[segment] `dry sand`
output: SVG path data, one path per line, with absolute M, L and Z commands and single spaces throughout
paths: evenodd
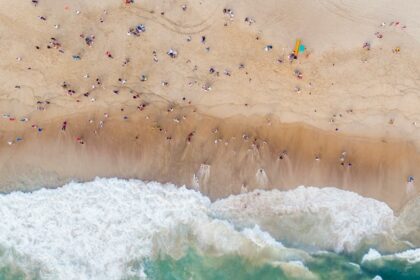
M 195 187 L 214 198 L 257 188 L 291 188 L 299 185 L 336 186 L 384 201 L 397 210 L 420 191 L 415 179 L 420 178 L 420 41 L 420 1 L 342 1 L 338 0 L 262 1 L 137 1 L 129 5 L 117 0 L 85 1 L 39 0 L 37 6 L 28 1 L 0 1 L 0 113 L 5 116 L 0 119 L 0 190 L 7 191 L 58 185 L 72 179 L 88 180 L 96 176 L 114 176 L 177 183 Z M 301 38 L 307 50 L 291 63 L 288 58 L 296 38 Z M 139 36 L 127 35 L 129 28 L 143 23 L 147 30 Z M 177 51 L 177 58 L 171 58 L 165 53 L 171 48 Z M 92 46 L 86 45 L 85 37 L 95 35 Z M 47 48 L 53 37 L 60 46 Z M 407 176 L 414 176 L 415 182 L 407 185 Z M 222 13 L 224 9 L 231 9 L 233 16 Z M 295 70 L 302 72 L 302 80 L 296 77 Z M 370 43 L 370 51 L 362 47 L 365 42 Z M 266 45 L 273 45 L 272 51 L 265 51 Z M 66 130 L 61 129 L 66 120 Z

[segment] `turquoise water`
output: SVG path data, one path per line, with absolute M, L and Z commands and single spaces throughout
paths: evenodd
M 185 256 L 177 260 L 169 257 L 164 257 L 155 261 L 147 261 L 145 264 L 145 273 L 151 279 L 163 279 L 167 280 L 186 279 L 206 279 L 210 280 L 235 279 L 242 279 L 246 280 L 257 279 L 287 279 L 282 270 L 270 265 L 256 265 L 243 258 L 236 256 L 210 257 L 204 257 L 199 255 L 190 249 Z
M 361 267 L 351 261 L 349 257 L 344 256 L 331 253 L 315 254 L 310 262 L 304 263 L 308 273 L 306 277 L 300 272 L 285 271 L 281 268 L 272 264 L 256 264 L 242 257 L 233 255 L 219 256 L 202 256 L 193 249 L 189 249 L 183 257 L 176 259 L 166 256 L 160 257 L 154 260 L 149 259 L 132 264 L 134 268 L 143 266 L 148 279 L 163 280 L 199 279 L 212 280 L 228 280 L 232 279 L 255 280 L 289 280 L 312 279 L 328 280 L 332 279 L 339 280 L 366 280 L 372 279 L 377 275 L 381 276 L 384 280 L 388 279 L 409 280 L 420 279 L 420 264 L 412 264 L 402 261 L 375 262 Z M 12 280 L 43 279 L 40 275 L 40 271 L 35 269 L 31 272 L 25 271 L 18 266 L 10 264 L 6 265 L 2 264 L 0 267 L 0 280 Z M 121 279 L 130 280 L 141 279 L 140 277 L 134 276 L 128 276 Z
M 290 271 L 284 272 L 281 268 L 274 265 L 266 264 L 257 265 L 238 256 L 207 257 L 199 255 L 193 250 L 189 250 L 185 256 L 179 259 L 176 259 L 166 256 L 153 261 L 150 260 L 145 262 L 145 272 L 150 279 L 172 280 L 187 279 L 201 279 L 212 280 L 235 279 L 252 280 L 257 279 L 266 280 L 291 280 L 308 279 L 363 280 L 369 280 L 378 275 L 385 279 L 394 279 L 409 280 L 420 279 L 420 264 L 411 264 L 401 261 L 394 261 L 378 264 L 372 264 L 368 266 L 361 266 L 352 262 L 349 257 L 344 256 L 331 253 L 325 253 L 311 256 L 314 258 L 304 265 L 310 273 L 306 277 L 297 272 L 296 276 L 290 275 Z
M 399 279 L 412 280 L 416 280 L 420 279 L 420 263 L 409 263 L 405 261 L 399 260 L 390 260 L 388 261 L 375 261 L 368 264 L 364 265 L 364 269 L 369 272 L 372 272 L 382 276 L 383 279 Z

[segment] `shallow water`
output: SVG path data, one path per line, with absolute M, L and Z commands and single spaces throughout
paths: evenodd
M 0 279 L 374 279 L 420 279 L 420 251 L 418 241 L 417 202 L 412 203 L 402 216 L 397 218 L 386 204 L 351 193 L 333 188 L 300 188 L 290 191 L 259 191 L 233 196 L 212 203 L 208 198 L 195 191 L 177 187 L 169 184 L 147 183 L 137 180 L 98 179 L 87 183 L 72 183 L 57 189 L 44 189 L 30 193 L 16 192 L 0 196 Z

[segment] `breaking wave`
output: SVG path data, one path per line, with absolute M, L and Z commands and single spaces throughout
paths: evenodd
M 212 203 L 208 198 L 196 191 L 170 184 L 146 183 L 138 180 L 98 179 L 85 183 L 71 183 L 57 189 L 43 189 L 30 193 L 16 192 L 0 196 L 0 272 L 13 279 L 158 279 L 165 267 L 171 266 L 169 273 L 176 273 L 177 265 L 185 270 L 185 262 L 189 261 L 194 275 L 206 269 L 213 269 L 219 278 L 224 266 L 208 267 L 221 257 L 232 264 L 228 267 L 254 267 L 253 275 L 260 273 L 272 273 L 283 276 L 275 279 L 318 279 L 324 272 L 323 265 L 329 266 L 331 256 L 347 264 L 351 261 L 336 253 L 354 254 L 366 244 L 380 250 L 372 240 L 396 240 L 395 226 L 401 224 L 387 205 L 376 200 L 365 198 L 353 193 L 333 188 L 310 188 L 300 187 L 291 191 L 256 191 L 229 197 Z M 367 257 L 359 258 L 361 269 L 348 264 L 344 273 L 351 273 L 372 279 L 381 267 L 368 264 L 387 257 L 378 257 L 379 252 L 370 251 L 370 256 L 375 255 L 376 259 Z M 404 248 L 408 251 L 394 255 L 408 263 L 418 260 L 418 245 L 404 241 L 395 242 L 388 248 Z M 400 231 L 399 236 L 407 235 L 407 231 Z M 363 274 L 364 266 L 369 272 Z M 414 229 L 412 223 L 407 228 Z M 326 256 L 322 251 L 330 251 Z

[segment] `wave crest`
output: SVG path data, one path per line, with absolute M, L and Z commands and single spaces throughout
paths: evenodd
M 393 211 L 384 203 L 350 192 L 332 188 L 297 187 L 299 188 L 285 192 L 276 190 L 266 191 L 257 190 L 250 193 L 241 194 L 217 201 L 211 207 L 217 217 L 227 219 L 239 226 L 248 227 L 256 224 L 279 240 L 286 240 L 294 245 L 303 244 L 309 247 L 338 251 L 353 251 L 364 238 L 390 230 L 395 222 Z

